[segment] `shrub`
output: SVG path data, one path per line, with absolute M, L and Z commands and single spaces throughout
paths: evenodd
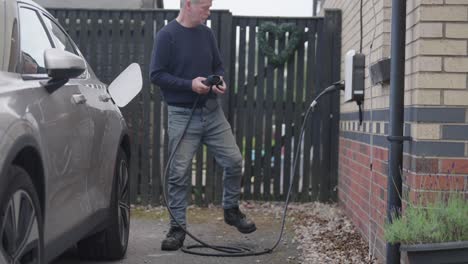
M 387 242 L 392 243 L 412 244 L 431 243 L 437 243 L 455 241 L 468 241 L 468 202 L 462 193 L 452 193 L 446 202 L 442 197 L 431 203 L 427 203 L 424 207 L 411 204 L 408 205 L 403 216 L 393 217 L 393 223 L 385 225 L 385 238 Z

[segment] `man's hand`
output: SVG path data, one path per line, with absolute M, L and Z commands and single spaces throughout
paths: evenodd
M 202 83 L 202 82 L 206 80 L 206 78 L 202 77 L 198 77 L 192 80 L 192 91 L 193 91 L 198 94 L 206 94 L 210 91 L 210 87 Z
M 221 78 L 222 84 L 218 86 L 213 86 L 213 91 L 215 94 L 219 94 L 221 95 L 225 93 L 227 88 L 226 84 L 222 76 L 220 76 Z

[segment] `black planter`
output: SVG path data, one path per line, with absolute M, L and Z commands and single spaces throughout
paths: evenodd
M 461 263 L 468 263 L 468 241 L 462 241 L 460 242 L 432 243 L 430 244 L 406 245 L 401 245 L 400 250 L 402 253 L 406 253 L 410 264 L 435 264 L 444 263 L 448 264 Z

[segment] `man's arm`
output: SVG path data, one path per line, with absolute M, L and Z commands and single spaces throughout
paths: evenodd
M 157 85 L 161 87 L 169 87 L 175 90 L 182 90 L 186 91 L 188 90 L 192 91 L 192 80 L 188 80 L 181 78 L 175 76 L 169 73 L 169 68 L 171 56 L 171 49 L 172 41 L 169 33 L 164 31 L 160 31 L 157 35 L 154 42 L 153 51 L 150 67 L 150 79 L 152 83 Z

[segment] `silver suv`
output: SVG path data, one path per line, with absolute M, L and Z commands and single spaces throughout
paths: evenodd
M 15 263 L 47 263 L 69 248 L 76 244 L 80 255 L 87 258 L 102 259 L 119 259 L 125 257 L 128 241 L 130 216 L 129 197 L 129 175 L 130 141 L 125 121 L 119 109 L 128 103 L 141 90 L 141 72 L 138 65 L 133 64 L 108 87 L 98 80 L 76 46 L 63 29 L 47 11 L 30 0 L 0 0 L 0 264 Z

